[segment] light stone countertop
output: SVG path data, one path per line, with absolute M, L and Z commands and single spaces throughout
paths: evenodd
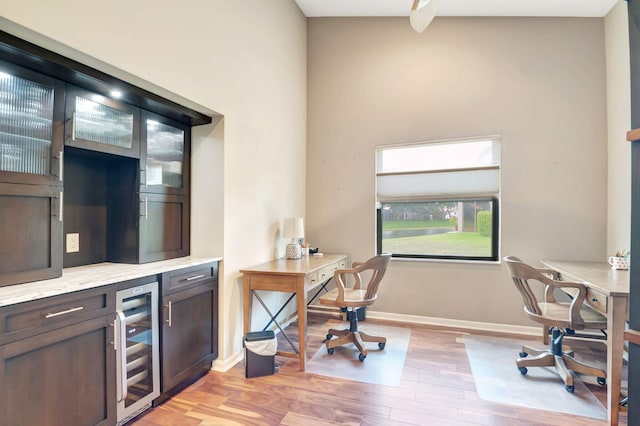
M 179 258 L 142 264 L 102 263 L 63 269 L 63 277 L 27 283 L 0 287 L 0 307 L 7 306 L 15 304 L 102 286 L 148 276 L 222 260 L 222 257 L 202 258 L 188 256 Z

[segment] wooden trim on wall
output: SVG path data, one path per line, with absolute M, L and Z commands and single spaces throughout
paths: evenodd
M 629 130 L 627 133 L 627 141 L 633 141 L 640 140 L 640 129 L 632 129 L 634 130 Z
M 629 342 L 638 345 L 640 345 L 640 331 L 636 330 L 629 329 L 624 331 L 624 339 Z

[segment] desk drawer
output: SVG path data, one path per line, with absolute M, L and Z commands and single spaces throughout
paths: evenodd
M 596 291 L 591 288 L 587 288 L 585 303 L 596 311 L 606 315 L 607 311 L 608 297 L 604 294 L 600 293 Z
M 346 260 L 342 260 L 326 267 L 322 269 L 318 272 L 318 280 L 321 282 L 325 281 L 334 276 L 334 272 L 339 269 L 344 269 L 346 266 Z
M 319 273 L 315 272 L 307 275 L 307 277 L 309 284 L 313 286 L 319 283 L 318 280 L 318 274 Z

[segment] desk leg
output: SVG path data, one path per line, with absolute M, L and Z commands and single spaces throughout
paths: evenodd
M 624 332 L 627 315 L 627 297 L 608 296 L 608 325 L 607 364 L 607 405 L 610 425 L 614 426 L 618 426 L 620 394 L 622 375 L 623 356 L 624 346 Z
M 251 275 L 245 275 L 243 279 L 243 313 L 244 319 L 243 323 L 245 336 L 250 331 L 250 327 L 252 308 L 253 298 L 251 292 Z
M 297 308 L 298 324 L 299 346 L 300 371 L 305 371 L 306 367 L 306 341 L 307 333 L 306 328 L 307 316 L 306 295 L 304 283 L 305 282 L 304 277 L 298 277 L 296 285 L 296 298 Z

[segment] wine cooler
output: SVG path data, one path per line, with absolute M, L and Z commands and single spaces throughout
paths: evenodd
M 151 406 L 152 401 L 160 395 L 159 376 L 159 338 L 157 313 L 158 299 L 158 283 L 151 283 L 117 292 L 115 329 L 117 358 L 117 417 L 119 426 Z

